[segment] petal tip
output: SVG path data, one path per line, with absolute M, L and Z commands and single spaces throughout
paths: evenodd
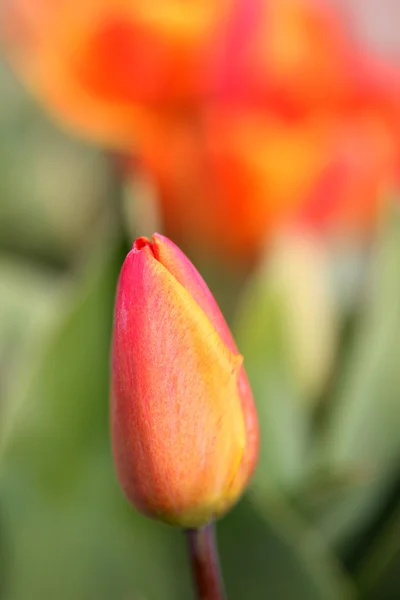
M 152 252 L 152 241 L 148 238 L 144 236 L 140 236 L 142 237 L 137 238 L 134 243 L 132 247 L 131 252 L 133 252 L 133 254 L 137 254 L 145 248 L 150 248 Z

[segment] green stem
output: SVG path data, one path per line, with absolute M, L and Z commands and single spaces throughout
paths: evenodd
M 218 552 L 216 543 L 215 530 L 215 525 L 213 522 L 201 528 L 187 530 L 188 548 L 193 578 L 198 600 L 225 600 L 226 597 L 220 569 Z

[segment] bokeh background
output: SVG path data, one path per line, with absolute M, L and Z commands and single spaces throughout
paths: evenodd
M 255 393 L 261 428 L 261 454 L 256 474 L 244 499 L 217 525 L 221 559 L 229 600 L 275 600 L 393 600 L 400 597 L 400 217 L 398 208 L 400 152 L 400 11 L 397 0 L 289 0 L 179 1 L 94 0 L 84 3 L 73 0 L 0 0 L 0 598 L 6 600 L 181 600 L 193 598 L 183 532 L 145 519 L 128 505 L 117 484 L 111 460 L 108 423 L 109 350 L 115 287 L 121 263 L 135 236 L 164 231 L 188 253 L 211 287 L 234 333 Z

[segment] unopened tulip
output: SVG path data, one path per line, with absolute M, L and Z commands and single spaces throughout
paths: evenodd
M 113 449 L 118 478 L 127 497 L 139 510 L 152 517 L 185 527 L 197 527 L 221 515 L 232 506 L 244 490 L 256 463 L 258 447 L 258 425 L 251 392 L 243 366 L 243 357 L 239 354 L 225 321 L 210 291 L 190 261 L 171 241 L 156 233 L 151 240 L 143 237 L 136 240 L 122 267 L 116 298 L 112 366 L 112 427 Z

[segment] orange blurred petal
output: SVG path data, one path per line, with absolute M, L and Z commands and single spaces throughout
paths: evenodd
M 80 3 L 64 0 L 8 0 L 1 10 L 1 30 L 9 56 L 23 78 L 37 95 L 59 119 L 85 134 L 110 145 L 123 147 L 136 145 L 136 133 L 141 131 L 141 119 L 154 110 L 161 110 L 167 105 L 181 106 L 192 100 L 203 86 L 202 61 L 204 47 L 211 32 L 225 13 L 229 4 L 228 0 L 220 0 L 216 2 L 195 0 L 183 3 L 179 0 L 160 0 L 144 3 L 138 0 L 89 0 Z

